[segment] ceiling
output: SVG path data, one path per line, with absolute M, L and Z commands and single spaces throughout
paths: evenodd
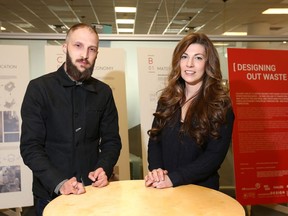
M 1 32 L 14 33 L 63 33 L 75 23 L 82 22 L 98 25 L 102 25 L 114 34 L 119 34 L 118 29 L 125 27 L 133 27 L 135 31 L 131 34 L 161 34 L 178 35 L 185 34 L 189 31 L 203 32 L 209 35 L 221 35 L 225 32 L 247 32 L 254 35 L 288 35 L 288 15 L 265 15 L 260 13 L 269 8 L 288 8 L 288 0 L 0 0 L 0 25 L 6 29 Z M 117 13 L 113 10 L 115 6 L 128 6 L 137 8 L 137 13 Z M 130 18 L 135 19 L 135 24 L 116 24 L 116 18 Z

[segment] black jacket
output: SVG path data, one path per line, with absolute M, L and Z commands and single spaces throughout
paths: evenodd
M 112 174 L 113 168 L 117 161 L 121 150 L 121 142 L 119 134 L 118 121 L 118 114 L 110 87 L 97 79 L 91 78 L 86 82 L 81 85 L 76 85 L 66 74 L 62 65 L 57 71 L 40 77 L 30 81 L 21 107 L 22 127 L 20 149 L 24 162 L 33 171 L 33 193 L 38 197 L 48 199 L 54 198 L 55 194 L 53 193 L 56 186 L 65 179 L 69 179 L 74 176 L 83 179 L 85 185 L 92 184 L 87 174 L 101 166 L 105 171 L 108 177 Z
M 218 171 L 221 165 L 224 160 L 230 145 L 234 120 L 235 117 L 232 109 L 229 109 L 227 113 L 227 123 L 221 126 L 220 133 L 221 138 L 215 140 L 211 139 L 207 140 L 202 148 L 199 147 L 194 140 L 188 135 L 179 135 L 179 131 L 182 123 L 180 121 L 181 113 L 180 108 L 175 114 L 179 120 L 174 126 L 165 126 L 162 130 L 157 140 L 149 139 L 148 148 L 148 154 L 149 170 L 160 168 L 164 169 L 168 171 L 168 175 L 173 184 L 174 187 L 181 185 L 191 184 L 195 184 L 218 190 L 219 188 L 219 178 Z M 154 119 L 153 125 L 155 123 Z

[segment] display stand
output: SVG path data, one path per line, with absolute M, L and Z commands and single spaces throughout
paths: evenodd
M 274 210 L 282 213 L 288 214 L 288 203 L 284 203 L 286 204 L 275 204 L 261 205 L 263 206 Z
M 272 209 L 272 210 L 286 214 L 288 214 L 288 208 L 287 204 L 288 206 L 287 202 L 284 206 L 284 204 L 267 204 L 263 205 L 265 204 L 261 205 L 261 206 Z M 246 205 L 248 206 L 244 206 L 245 211 L 247 216 L 251 216 L 251 210 L 252 206 L 250 205 Z
M 251 216 L 251 210 L 252 206 L 250 205 L 246 205 L 248 206 L 244 206 L 245 211 L 247 216 Z
M 22 208 L 20 207 L 14 209 L 13 210 L 11 209 L 0 209 L 0 212 L 6 215 L 11 216 L 21 216 Z
M 259 204 L 259 205 L 273 210 L 279 212 L 283 213 L 288 215 L 288 203 L 283 203 L 285 204 Z M 220 191 L 224 193 L 233 197 L 235 197 L 235 196 L 234 194 L 233 196 L 231 191 L 235 191 L 235 186 L 221 186 L 220 189 Z M 247 205 L 243 206 L 245 210 L 246 214 L 246 216 L 250 216 L 252 215 L 251 211 L 252 209 L 252 205 Z

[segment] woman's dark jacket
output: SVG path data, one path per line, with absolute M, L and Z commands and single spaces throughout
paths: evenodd
M 188 135 L 181 134 L 179 131 L 182 124 L 180 120 L 181 116 L 180 108 L 176 114 L 178 119 L 178 121 L 174 125 L 166 126 L 162 129 L 160 134 L 157 140 L 153 139 L 149 139 L 148 148 L 148 156 L 149 170 L 161 168 L 168 171 L 168 175 L 174 186 L 190 184 L 195 184 L 218 190 L 219 188 L 219 178 L 218 171 L 226 155 L 230 145 L 234 120 L 234 114 L 232 109 L 229 109 L 226 116 L 226 123 L 221 126 L 220 131 L 220 139 L 207 139 L 202 147 L 196 144 L 195 140 Z M 155 119 L 153 123 L 155 125 Z

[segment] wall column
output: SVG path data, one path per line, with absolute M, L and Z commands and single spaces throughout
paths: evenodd
M 269 35 L 270 33 L 270 24 L 265 22 L 260 22 L 258 23 L 252 23 L 248 25 L 247 31 L 247 35 L 258 35 L 262 36 Z M 248 42 L 248 48 L 260 48 L 264 49 L 269 47 L 269 42 Z

